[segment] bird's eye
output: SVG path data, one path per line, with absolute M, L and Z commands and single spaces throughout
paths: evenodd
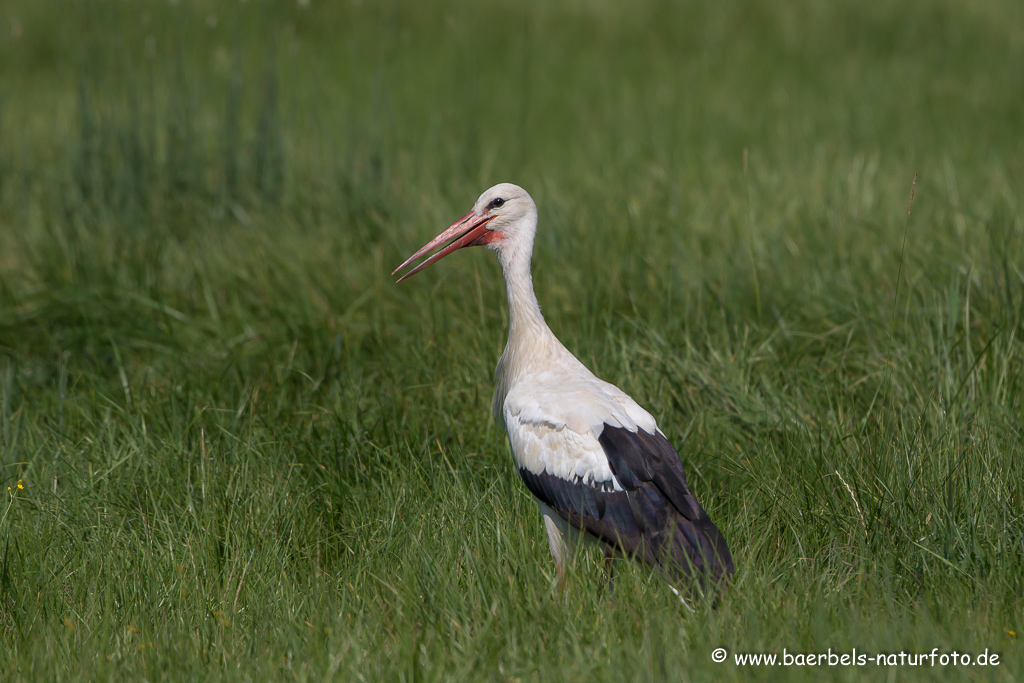
M 499 197 L 492 200 L 487 206 L 488 210 L 501 207 L 505 203 L 504 199 Z

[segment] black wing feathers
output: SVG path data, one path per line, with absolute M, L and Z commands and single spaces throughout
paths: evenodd
M 643 525 L 637 521 L 643 517 L 635 513 L 626 492 L 601 492 L 604 498 L 604 513 L 600 515 L 587 514 L 591 508 L 592 495 L 597 490 L 581 483 L 573 483 L 545 472 L 537 475 L 524 468 L 519 470 L 521 477 L 533 495 L 563 516 L 575 527 L 584 529 L 608 543 L 622 549 L 625 553 L 639 556 L 647 562 L 655 563 L 654 555 L 649 552 L 650 548 L 643 545 Z M 596 496 L 593 500 L 596 509 Z
M 688 487 L 683 466 L 678 454 L 665 437 L 659 434 L 651 435 L 641 430 L 634 433 L 622 428 L 606 426 L 599 440 L 607 455 L 613 472 L 626 489 L 637 488 L 645 482 L 653 483 L 683 516 L 694 522 L 702 515 L 706 515 Z
M 521 468 L 520 473 L 527 486 L 536 497 L 563 516 L 574 526 L 590 533 L 624 552 L 676 574 L 724 577 L 733 573 L 733 562 L 725 540 L 688 487 L 683 466 L 678 454 L 664 436 L 606 425 L 599 440 L 608 458 L 612 470 L 625 491 L 607 491 L 576 481 L 568 481 L 547 473 L 536 474 Z

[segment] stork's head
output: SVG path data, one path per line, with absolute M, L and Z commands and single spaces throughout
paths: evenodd
M 400 282 L 460 248 L 470 246 L 486 246 L 503 256 L 504 252 L 510 251 L 531 253 L 537 220 L 537 208 L 529 194 L 521 187 L 508 183 L 501 183 L 485 191 L 477 200 L 472 210 L 412 255 L 392 273 L 394 275 L 418 258 L 438 247 L 447 243 L 442 249 L 399 278 Z

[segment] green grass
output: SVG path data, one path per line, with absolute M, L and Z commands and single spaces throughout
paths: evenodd
M 1010 0 L 912 2 L 460 3 L 79 2 L 58 4 L 13 0 L 0 9 L 0 487 L 13 487 L 0 518 L 0 672 L 14 680 L 392 680 L 1013 680 L 1024 677 L 1024 117 L 1024 4 Z M 541 208 L 534 278 L 549 324 L 583 362 L 645 404 L 683 455 L 692 486 L 731 544 L 738 576 L 717 607 L 686 613 L 660 578 L 623 564 L 610 595 L 600 557 L 578 556 L 566 594 L 558 593 L 538 511 L 514 471 L 503 434 L 490 416 L 491 374 L 504 342 L 504 299 L 497 262 L 481 249 L 463 253 L 397 287 L 389 271 L 501 180 L 526 186 Z M 746 668 L 710 660 L 717 646 L 732 652 L 999 652 L 998 667 Z

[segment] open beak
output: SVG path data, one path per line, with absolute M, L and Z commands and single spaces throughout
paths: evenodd
M 478 216 L 475 212 L 470 211 L 458 221 L 437 236 L 417 251 L 393 271 L 392 275 L 396 274 L 418 258 L 451 240 L 449 244 L 435 254 L 418 265 L 397 280 L 399 282 L 435 263 L 449 254 L 463 247 L 487 244 L 494 238 L 494 233 L 486 227 L 487 223 L 496 216 L 490 215 Z

